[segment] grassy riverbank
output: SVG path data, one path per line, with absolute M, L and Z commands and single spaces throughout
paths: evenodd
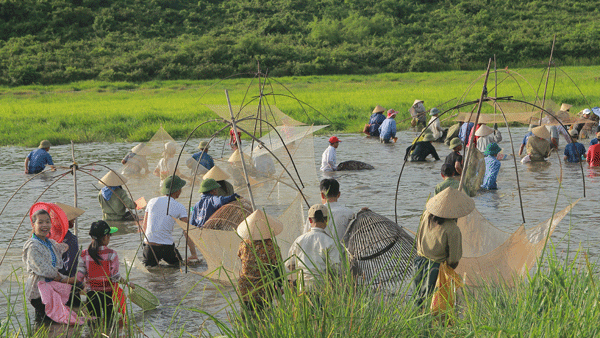
M 0 87 L 0 145 L 13 145 L 36 146 L 41 139 L 48 139 L 54 144 L 64 144 L 71 140 L 78 142 L 107 141 L 147 141 L 161 125 L 176 139 L 184 138 L 200 123 L 218 116 L 203 105 L 208 104 L 227 105 L 223 89 L 229 89 L 232 104 L 240 105 L 249 86 L 248 99 L 258 93 L 257 82 L 247 78 L 219 81 L 160 81 L 141 83 L 82 82 L 55 86 L 27 86 L 14 88 Z M 271 78 L 272 90 L 267 86 L 265 91 L 280 95 L 267 97 L 269 103 L 275 105 L 285 113 L 302 122 L 332 125 L 323 133 L 344 132 L 359 132 L 367 121 L 371 111 L 376 104 L 398 110 L 400 127 L 407 127 L 408 108 L 416 98 L 423 99 L 427 108 L 452 100 L 446 107 L 456 103 L 463 95 L 465 101 L 478 99 L 482 86 L 483 70 L 430 73 L 391 73 L 367 76 L 355 75 Z M 573 111 L 578 111 L 589 105 L 600 105 L 600 66 L 588 67 L 567 67 L 552 74 L 547 96 L 557 103 L 566 102 L 574 105 Z M 543 69 L 519 70 L 498 74 L 498 96 L 513 96 L 520 99 L 533 100 L 540 83 Z M 198 130 L 194 136 L 209 136 L 217 126 L 209 124 Z M 494 96 L 493 74 L 488 83 L 489 96 Z M 306 105 L 302 106 L 288 96 L 287 89 Z M 544 94 L 542 82 L 539 95 Z M 479 78 L 478 82 L 468 89 Z

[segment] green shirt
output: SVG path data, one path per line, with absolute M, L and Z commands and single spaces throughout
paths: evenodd
M 418 255 L 429 259 L 439 263 L 447 262 L 451 265 L 459 262 L 462 257 L 462 237 L 461 232 L 454 219 L 447 219 L 441 224 L 430 222 L 430 213 L 425 211 L 423 215 L 421 224 L 417 233 L 416 241 L 417 253 Z
M 460 184 L 459 180 L 455 178 L 447 177 L 445 180 L 436 185 L 435 189 L 435 193 L 436 195 L 442 191 L 449 187 L 453 187 L 458 190 Z M 475 197 L 475 193 L 474 193 L 468 189 L 466 185 L 463 185 L 463 191 L 468 195 L 471 197 Z
M 131 200 L 124 189 L 120 188 L 121 189 L 115 189 L 112 196 L 109 201 L 105 200 L 100 191 L 98 197 L 99 202 L 101 206 L 103 213 L 103 220 L 108 221 L 114 221 L 123 220 L 125 215 L 128 210 L 127 208 L 135 210 L 136 206 L 135 202 Z
M 551 147 L 550 143 L 546 140 L 533 135 L 528 138 L 526 148 L 527 152 L 530 156 L 531 161 L 543 161 L 550 155 Z

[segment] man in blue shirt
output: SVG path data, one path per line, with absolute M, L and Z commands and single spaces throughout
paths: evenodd
M 581 157 L 586 154 L 586 149 L 581 143 L 577 142 L 578 138 L 578 133 L 576 129 L 572 129 L 569 133 L 572 139 L 572 143 L 567 144 L 564 151 L 564 160 L 571 163 L 577 163 L 581 161 Z
M 50 142 L 47 140 L 43 140 L 38 147 L 38 149 L 31 151 L 25 160 L 25 174 L 36 174 L 44 170 L 46 165 L 50 165 L 52 171 L 56 170 L 51 156 L 48 152 L 51 146 Z
M 193 207 L 190 224 L 201 228 L 206 222 L 220 207 L 237 199 L 240 197 L 237 193 L 229 196 L 217 196 L 217 191 L 221 186 L 213 179 L 209 178 L 204 180 L 201 184 L 200 191 L 202 194 L 200 201 Z
M 211 156 L 207 154 L 207 153 L 209 149 L 209 143 L 206 141 L 201 141 L 198 147 L 200 151 L 192 155 L 192 157 L 208 170 L 212 169 L 213 165 L 214 167 L 214 162 Z
M 466 122 L 462 124 L 459 131 L 458 136 L 463 143 L 464 144 L 468 143 L 467 142 L 467 138 L 470 134 L 472 127 L 473 129 L 474 123 L 474 122 Z
M 387 114 L 387 118 L 384 120 L 379 128 L 380 136 L 380 141 L 383 143 L 390 143 L 390 139 L 396 139 L 396 124 L 395 117 L 398 113 L 392 109 L 390 109 Z

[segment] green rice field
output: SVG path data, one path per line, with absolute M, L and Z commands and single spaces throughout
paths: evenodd
M 122 83 L 89 81 L 57 86 L 31 86 L 11 88 L 0 88 L 0 145 L 36 146 L 41 139 L 48 139 L 54 144 L 65 144 L 72 140 L 77 143 L 97 141 L 147 141 L 161 125 L 176 139 L 185 138 L 200 122 L 219 117 L 204 105 L 227 105 L 224 89 L 228 89 L 233 106 L 243 103 L 257 104 L 259 89 L 257 79 L 239 78 L 221 81 L 162 81 L 142 83 Z M 459 102 L 479 99 L 485 70 L 430 73 L 414 73 L 367 75 L 317 76 L 270 78 L 264 89 L 266 103 L 277 106 L 281 111 L 302 122 L 331 125 L 324 132 L 359 132 L 368 120 L 371 111 L 376 104 L 399 111 L 397 119 L 400 128 L 409 127 L 408 109 L 416 98 L 424 100 L 427 109 L 445 103 L 443 107 L 449 108 Z M 600 66 L 555 68 L 551 70 L 546 98 L 558 103 L 565 102 L 573 105 L 571 112 L 577 112 L 584 108 L 600 105 Z M 490 96 L 495 96 L 496 80 L 498 97 L 509 96 L 533 102 L 537 91 L 540 98 L 544 93 L 546 69 L 541 64 L 539 68 L 499 71 L 490 75 L 487 88 Z M 216 124 L 206 124 L 195 132 L 194 137 L 210 136 L 216 128 Z M 301 106 L 292 96 L 306 103 Z M 445 120 L 444 124 L 451 124 L 453 120 Z

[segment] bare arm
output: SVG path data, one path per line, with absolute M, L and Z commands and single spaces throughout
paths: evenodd
M 521 156 L 525 147 L 525 144 L 521 144 L 519 152 L 519 156 Z
M 28 174 L 29 173 L 28 166 L 29 162 L 29 158 L 27 156 L 24 163 L 25 169 L 25 174 Z

